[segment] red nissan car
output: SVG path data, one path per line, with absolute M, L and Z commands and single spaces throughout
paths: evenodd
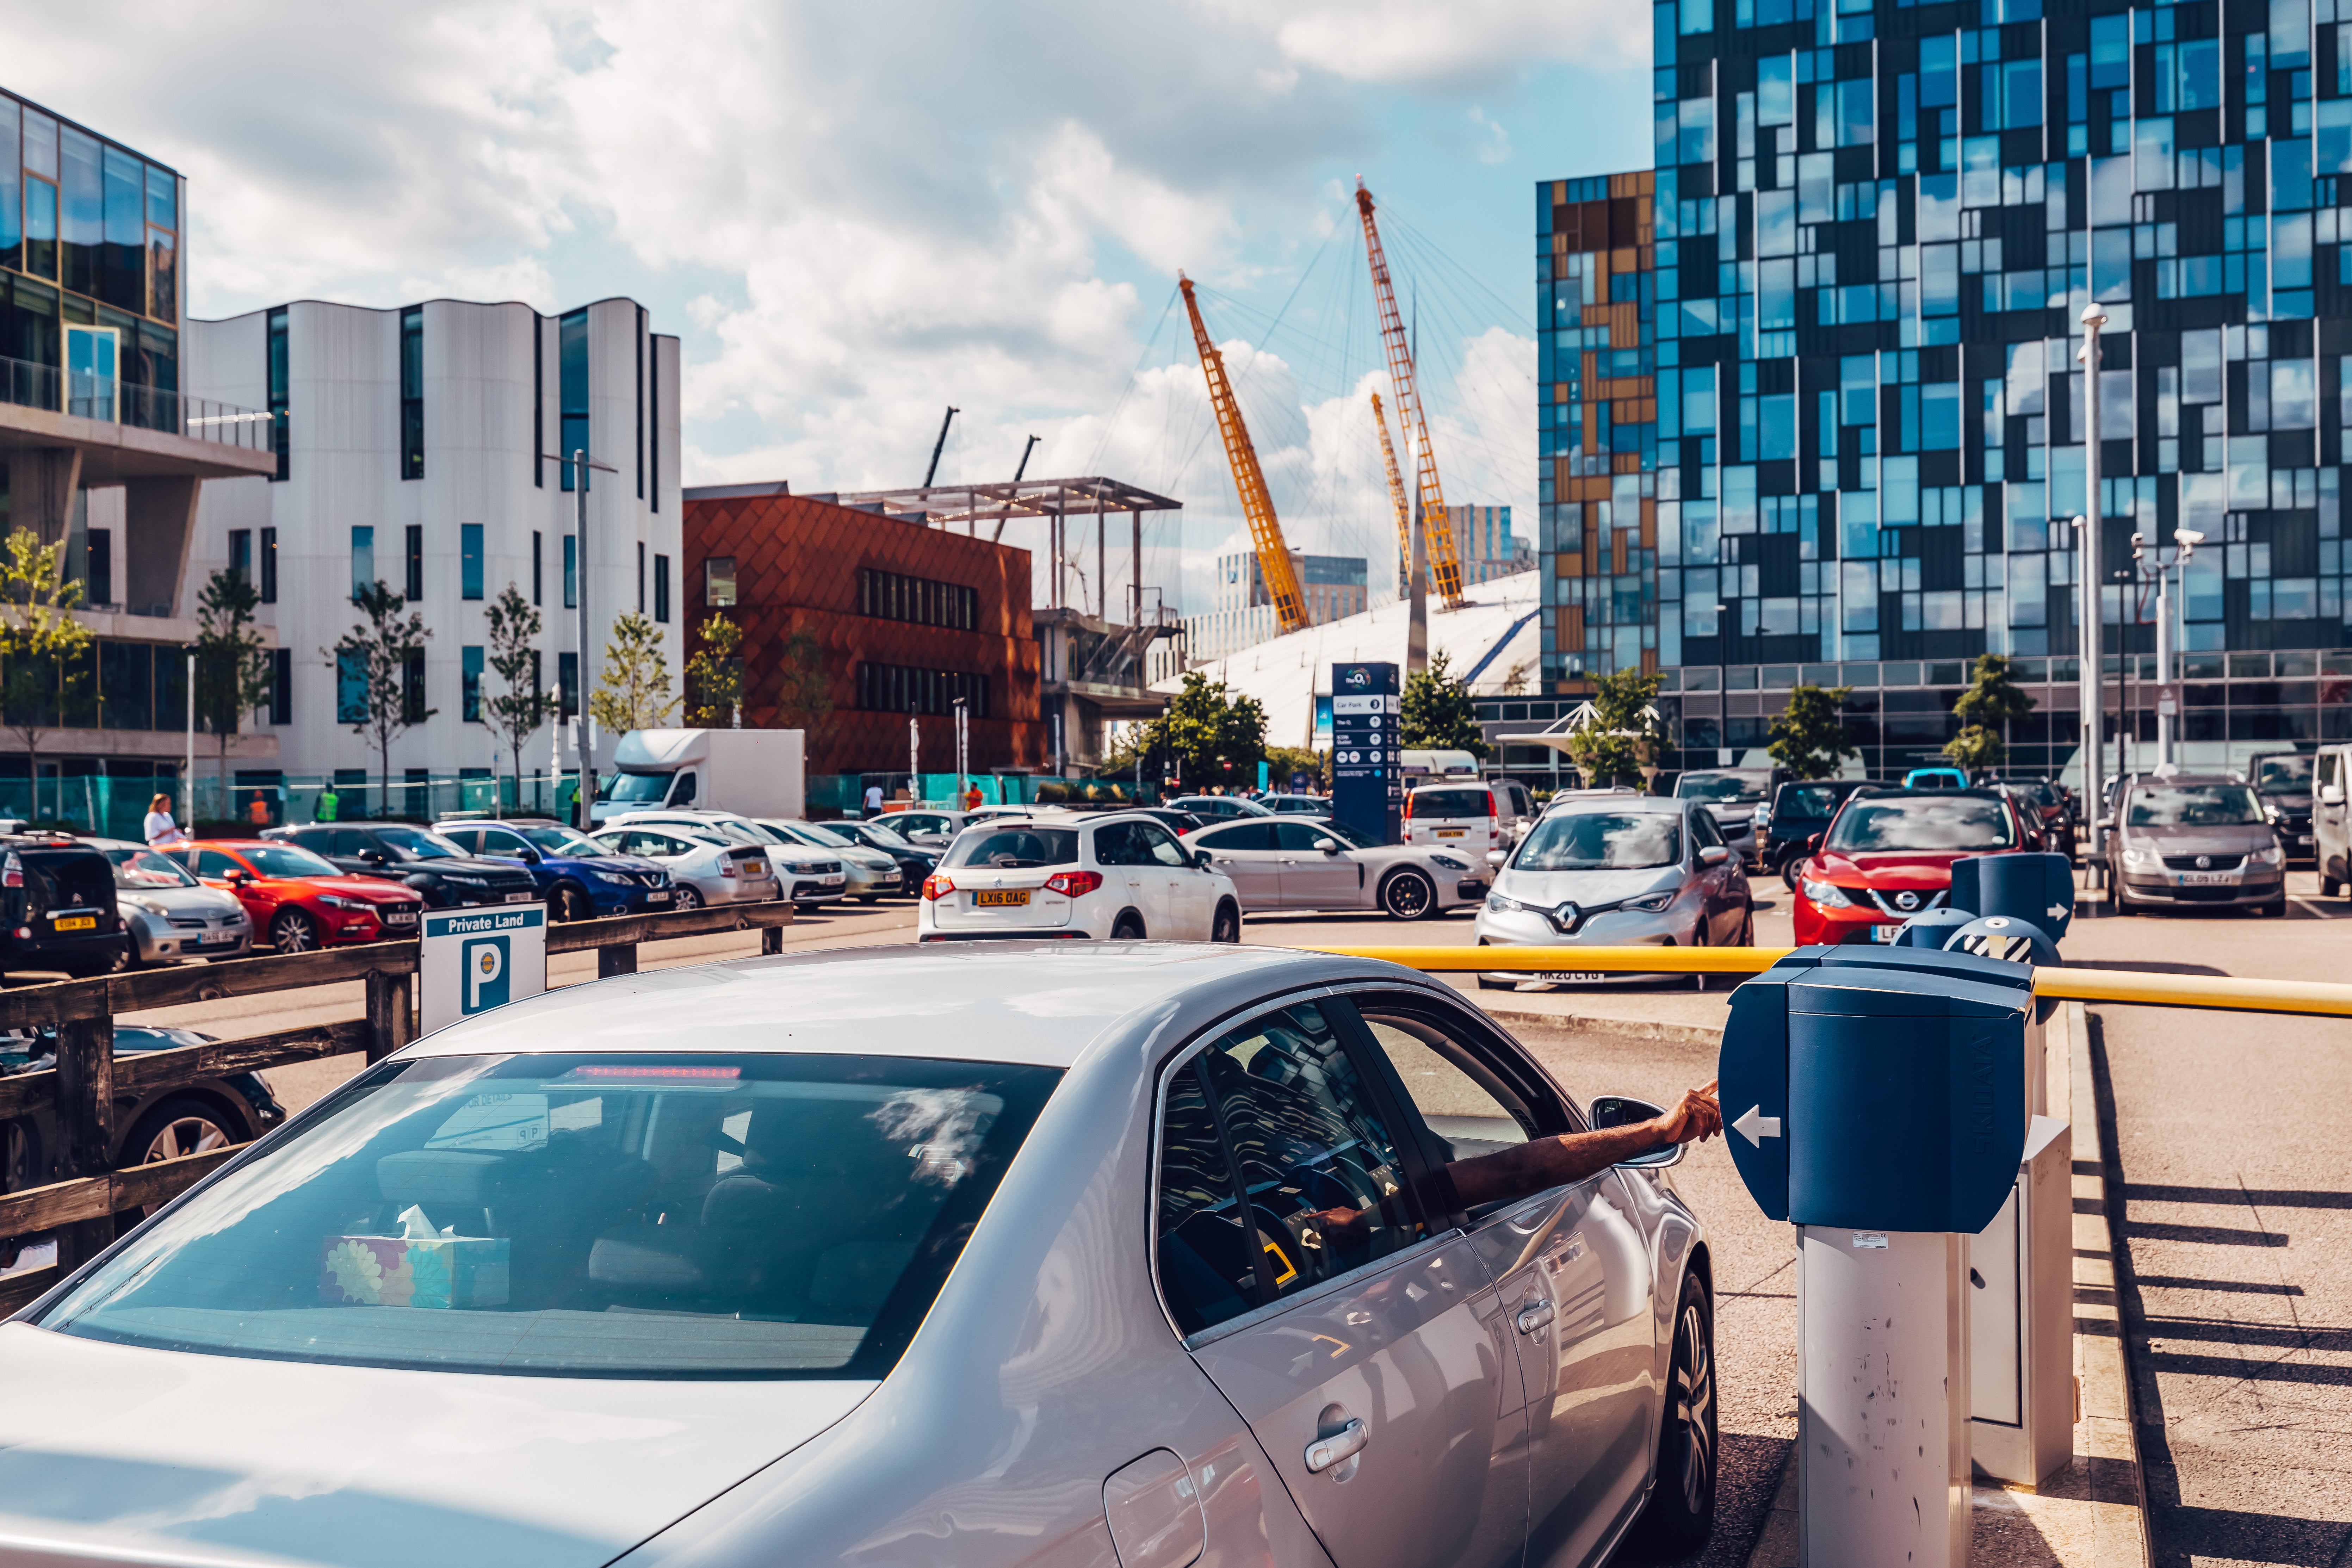
M 1799 945 L 1892 941 L 1904 921 L 1943 904 L 1948 896 L 1953 861 L 1967 857 L 2032 849 L 2034 837 L 2009 793 L 1994 789 L 1921 790 L 1864 788 L 1847 798 L 1800 868 L 1792 919 Z

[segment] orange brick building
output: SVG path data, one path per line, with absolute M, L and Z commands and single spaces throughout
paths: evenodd
M 792 496 L 782 483 L 690 488 L 684 491 L 682 609 L 686 632 L 683 659 L 700 649 L 694 629 L 716 608 L 743 628 L 746 727 L 790 727 L 796 719 L 782 710 L 782 648 L 796 633 L 808 632 L 821 648 L 834 710 L 827 728 L 808 736 L 807 773 L 902 772 L 908 762 L 907 714 L 919 712 L 926 772 L 953 770 L 953 702 L 968 705 L 971 771 L 1036 770 L 1045 765 L 1045 731 L 1040 716 L 1040 653 L 1031 617 L 1031 559 L 1028 552 L 836 503 L 831 497 Z

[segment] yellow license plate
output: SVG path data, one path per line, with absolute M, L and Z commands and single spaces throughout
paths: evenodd
M 1436 829 L 1436 836 L 1440 837 L 1460 837 L 1465 836 L 1465 830 L 1457 828 L 1454 829 Z
M 763 861 L 748 861 L 741 863 L 741 875 L 750 879 L 758 879 L 766 877 L 769 869 Z
M 59 931 L 94 930 L 96 926 L 96 918 L 91 916 L 58 917 L 53 921 L 53 929 Z
M 1030 891 L 1025 889 L 1013 890 L 982 890 L 974 892 L 974 900 L 976 907 L 1023 907 L 1030 903 Z

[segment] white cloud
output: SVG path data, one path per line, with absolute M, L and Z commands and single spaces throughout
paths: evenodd
M 1280 47 L 1292 60 L 1357 80 L 1436 89 L 1463 89 L 1509 81 L 1543 64 L 1568 63 L 1600 68 L 1648 65 L 1651 7 L 1612 0 L 1456 0 L 1444 6 L 1405 0 L 1292 0 L 1288 4 L 1249 6 L 1254 13 L 1273 18 Z

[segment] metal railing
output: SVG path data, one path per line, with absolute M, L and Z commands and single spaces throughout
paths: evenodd
M 274 416 L 269 413 L 85 372 L 69 373 L 53 365 L 0 357 L 0 402 L 256 451 L 272 450 Z

